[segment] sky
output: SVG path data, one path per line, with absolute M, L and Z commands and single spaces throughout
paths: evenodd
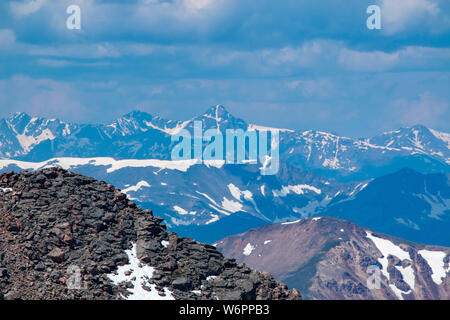
M 0 119 L 19 111 L 32 115 L 85 123 L 108 123 L 133 110 L 140 110 L 170 119 L 184 120 L 203 113 L 212 105 L 222 104 L 234 115 L 254 124 L 304 130 L 316 129 L 353 137 L 371 137 L 381 132 L 419 124 L 450 133 L 450 0 L 160 0 L 26 0 L 28 1 L 0 1 Z M 70 30 L 66 27 L 67 7 L 74 4 L 81 8 L 81 30 Z M 381 30 L 369 30 L 366 25 L 368 5 L 378 5 L 381 9 Z

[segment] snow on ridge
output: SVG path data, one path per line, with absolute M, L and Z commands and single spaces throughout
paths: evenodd
M 264 197 L 266 195 L 265 190 L 265 185 L 262 185 L 260 188 L 261 193 Z
M 0 186 L 0 191 L 4 193 L 12 192 L 14 190 L 11 188 L 1 188 Z
M 161 128 L 148 121 L 144 121 L 144 124 L 153 129 L 158 130 L 165 133 L 169 135 L 175 135 L 177 134 L 188 125 L 191 121 L 192 120 L 188 120 L 179 124 L 173 128 L 169 128 L 165 127 L 166 128 Z
M 373 179 L 372 178 L 369 182 L 365 183 L 360 183 L 356 185 L 352 192 L 349 193 L 349 196 L 351 196 L 360 192 L 366 188 L 369 184 L 369 183 L 373 181 Z
M 229 185 L 228 183 L 228 188 L 233 197 L 239 201 L 241 201 L 241 190 L 233 184 L 231 182 Z
M 125 189 L 121 190 L 122 193 L 127 194 L 128 198 L 131 200 L 135 200 L 135 199 L 130 197 L 129 192 L 136 192 L 140 190 L 141 188 L 146 187 L 148 188 L 151 187 L 149 183 L 143 180 L 139 182 L 136 185 L 128 187 Z
M 218 215 L 212 214 L 211 215 L 212 218 L 205 223 L 206 225 L 211 224 L 218 221 L 220 219 Z
M 244 255 L 249 256 L 253 251 L 256 247 L 252 245 L 250 244 L 252 243 L 246 243 L 248 244 L 244 247 L 243 252 Z
M 137 257 L 136 248 L 136 244 L 133 244 L 131 250 L 125 250 L 129 260 L 129 263 L 123 266 L 119 266 L 116 274 L 112 273 L 106 276 L 116 285 L 119 285 L 124 282 L 131 282 L 134 287 L 127 290 L 131 293 L 126 297 L 121 295 L 123 299 L 132 300 L 174 300 L 172 293 L 166 288 L 164 288 L 165 296 L 160 296 L 157 290 L 155 284 L 150 284 L 149 281 L 153 276 L 155 269 L 140 262 Z
M 446 143 L 447 143 L 449 150 L 450 148 L 450 135 L 449 133 L 441 132 L 431 129 L 429 129 L 432 134 L 437 138 L 441 140 Z
M 48 129 L 43 129 L 45 130 L 42 130 L 41 134 L 35 137 L 35 136 L 30 135 L 30 136 L 26 135 L 26 131 L 22 134 L 17 134 L 16 137 L 25 152 L 29 152 L 33 147 L 39 144 L 44 141 L 48 140 L 52 140 L 56 139 L 52 132 Z
M 176 170 L 186 172 L 191 166 L 203 163 L 197 159 L 181 160 L 173 161 L 169 160 L 149 159 L 127 159 L 119 160 L 109 157 L 78 158 L 70 157 L 61 157 L 59 158 L 54 158 L 40 162 L 30 162 L 7 159 L 0 160 L 0 170 L 10 165 L 15 165 L 24 170 L 35 170 L 52 167 L 60 167 L 66 170 L 69 170 L 75 167 L 87 165 L 102 166 L 109 166 L 106 173 L 110 173 L 128 167 L 140 168 L 149 167 L 171 170 Z M 214 166 L 219 167 L 219 162 Z
M 230 216 L 230 212 L 224 210 L 226 210 L 226 209 L 221 207 L 217 202 L 208 195 L 199 191 L 197 191 L 195 192 L 203 196 L 212 203 L 207 204 L 216 211 L 228 216 L 229 214 Z M 213 216 L 213 220 L 212 218 L 209 223 L 212 223 L 218 220 L 215 217 L 215 215 L 211 215 Z
M 294 130 L 288 129 L 277 128 L 262 126 L 251 124 L 249 124 L 248 127 L 248 131 L 271 131 L 288 132 L 295 132 Z
M 173 209 L 178 213 L 181 215 L 196 215 L 197 212 L 195 211 L 188 212 L 188 211 L 178 206 L 173 206 Z
M 298 184 L 300 185 L 294 185 L 282 186 L 281 190 L 272 190 L 274 197 L 284 197 L 291 193 L 291 192 L 300 195 L 305 193 L 305 190 L 314 192 L 318 194 L 321 194 L 321 190 L 313 186 L 302 184 Z
M 241 203 L 231 200 L 228 199 L 224 197 L 222 202 L 221 204 L 223 209 L 224 209 L 232 213 L 236 213 L 237 212 L 242 211 L 243 206 Z
M 327 167 L 331 169 L 340 169 L 345 168 L 339 164 L 339 159 L 335 158 L 332 159 L 325 159 L 322 164 L 323 167 Z
M 233 184 L 231 183 L 227 186 L 231 194 L 236 200 L 241 201 L 241 195 L 246 200 L 253 203 L 256 209 L 256 204 L 253 199 L 253 194 L 251 191 L 247 190 L 241 190 Z
M 401 260 L 412 260 L 409 253 L 401 248 L 390 241 L 386 239 L 381 238 L 374 236 L 371 232 L 366 231 L 366 237 L 372 240 L 376 247 L 381 253 L 383 257 L 378 259 L 378 261 L 382 266 L 381 273 L 390 281 L 390 276 L 387 270 L 389 264 L 388 259 L 389 255 L 395 256 Z M 411 289 L 414 290 L 415 284 L 415 278 L 414 271 L 411 265 L 405 268 L 401 266 L 395 266 L 396 269 L 401 272 L 404 281 L 409 285 Z M 411 290 L 405 292 L 399 289 L 395 285 L 389 284 L 392 290 L 400 300 L 403 300 L 403 294 L 409 294 Z
M 310 201 L 304 206 L 300 208 L 298 207 L 293 207 L 293 209 L 292 209 L 295 213 L 300 214 L 302 218 L 307 218 L 316 214 L 320 209 L 324 208 L 329 204 L 332 199 L 332 198 L 327 195 L 324 199 L 320 200 L 321 201 L 317 200 Z
M 450 271 L 450 267 L 445 268 L 445 262 L 444 260 L 447 255 L 445 252 L 437 251 L 423 250 L 417 251 L 426 261 L 432 270 L 432 274 L 431 276 L 433 281 L 438 285 L 440 285 L 448 272 Z
M 280 223 L 283 225 L 289 225 L 298 223 L 302 220 L 300 218 L 299 220 L 295 220 L 295 221 Z

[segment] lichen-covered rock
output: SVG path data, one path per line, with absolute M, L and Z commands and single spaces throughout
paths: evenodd
M 117 274 L 119 267 L 131 263 L 126 251 L 134 247 L 139 264 L 151 266 L 155 272 L 148 276 L 146 290 L 156 290 L 156 298 L 166 296 L 168 292 L 176 299 L 301 299 L 300 294 L 295 290 L 290 290 L 283 284 L 274 280 L 269 274 L 253 271 L 247 267 L 225 258 L 213 246 L 199 243 L 191 239 L 179 237 L 175 234 L 167 231 L 160 218 L 154 217 L 151 211 L 140 209 L 118 190 L 104 182 L 56 168 L 50 168 L 35 172 L 7 173 L 0 175 L 0 187 L 9 188 L 9 192 L 0 192 L 0 299 L 118 299 L 130 297 L 130 290 L 136 290 L 131 282 L 124 282 L 117 286 L 111 279 L 111 274 Z M 128 270 L 128 275 L 136 270 Z

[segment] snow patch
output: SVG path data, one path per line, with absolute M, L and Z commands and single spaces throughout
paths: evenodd
M 44 129 L 40 135 L 35 137 L 33 136 L 28 136 L 24 133 L 22 134 L 18 134 L 16 137 L 25 152 L 29 152 L 33 147 L 39 144 L 44 141 L 48 140 L 52 140 L 56 139 L 52 132 L 48 129 Z
M 235 199 L 239 201 L 241 201 L 241 196 L 243 196 L 245 200 L 252 201 L 253 199 L 253 195 L 251 191 L 245 190 L 243 191 L 234 185 L 230 183 L 229 185 L 228 183 L 228 188 L 230 192 Z
M 313 186 L 302 184 L 298 184 L 300 185 L 294 185 L 284 186 L 283 185 L 281 190 L 272 190 L 274 197 L 284 197 L 291 193 L 291 192 L 300 195 L 305 193 L 305 190 L 314 192 L 318 194 L 321 194 L 321 190 Z
M 243 254 L 247 256 L 248 256 L 252 253 L 255 248 L 256 247 L 250 244 L 252 243 L 248 243 L 244 249 L 243 250 Z
M 262 185 L 260 188 L 261 193 L 264 197 L 266 195 L 265 190 L 265 185 Z
M 235 213 L 241 211 L 243 207 L 241 203 L 231 200 L 228 199 L 224 197 L 222 203 L 222 208 L 230 212 Z
M 248 127 L 248 131 L 269 131 L 290 132 L 294 132 L 294 130 L 288 129 L 283 129 L 270 127 L 260 126 L 252 124 L 249 124 Z
M 445 143 L 446 143 L 449 149 L 450 149 L 450 134 L 448 133 L 441 132 L 431 129 L 429 129 L 432 134 L 437 138 L 441 140 Z
M 136 248 L 136 244 L 133 244 L 131 250 L 127 250 L 125 251 L 128 256 L 129 262 L 127 265 L 119 266 L 116 274 L 108 274 L 107 276 L 115 285 L 119 285 L 122 283 L 130 282 L 133 284 L 133 288 L 129 289 L 130 294 L 126 297 L 121 294 L 122 298 L 129 300 L 175 300 L 171 292 L 166 288 L 164 288 L 165 296 L 160 296 L 157 290 L 155 284 L 150 284 L 149 281 L 153 276 L 155 269 L 140 262 L 137 257 Z
M 444 260 L 447 255 L 445 252 L 437 251 L 423 250 L 417 251 L 426 261 L 432 270 L 432 278 L 435 283 L 439 285 L 442 283 L 443 278 L 445 278 L 448 271 L 450 271 L 450 267 L 445 268 L 445 262 Z
M 307 205 L 301 208 L 295 207 L 293 209 L 294 212 L 300 214 L 302 218 L 307 218 L 314 215 L 319 211 L 324 208 L 329 204 L 332 199 L 328 196 L 327 195 L 324 199 L 319 201 L 317 200 L 310 201 Z
M 170 242 L 166 240 L 162 240 L 161 243 L 162 246 L 166 248 L 170 245 Z
M 196 215 L 197 212 L 195 211 L 188 212 L 188 211 L 178 206 L 173 206 L 173 208 L 178 214 L 183 215 Z
M 143 180 L 134 185 L 122 190 L 122 193 L 127 194 L 128 198 L 131 200 L 137 200 L 134 198 L 130 197 L 129 192 L 136 192 L 140 190 L 142 188 L 147 187 L 147 188 L 151 187 L 149 183 Z
M 300 218 L 299 220 L 295 220 L 295 221 L 280 223 L 283 225 L 288 225 L 295 224 L 301 221 Z
M 144 121 L 145 124 L 149 127 L 153 129 L 158 130 L 165 133 L 169 135 L 176 135 L 190 123 L 190 121 L 186 121 L 182 123 L 178 124 L 173 128 L 166 128 L 168 127 L 161 128 L 148 121 Z
M 219 220 L 219 216 L 214 214 L 211 214 L 212 218 L 206 222 L 206 225 L 213 223 Z
M 372 240 L 372 241 L 384 257 L 377 259 L 382 266 L 381 273 L 390 281 L 390 276 L 387 270 L 389 262 L 388 261 L 389 254 L 398 258 L 402 261 L 406 259 L 407 260 L 411 260 L 409 253 L 393 243 L 391 241 L 373 236 L 371 233 L 366 231 L 366 237 Z M 401 273 L 404 281 L 409 285 L 411 289 L 414 290 L 415 282 L 415 277 L 414 272 L 411 266 L 404 268 L 400 266 L 395 266 Z M 409 294 L 411 290 L 405 292 L 390 284 L 391 288 L 400 300 L 403 300 L 403 294 Z

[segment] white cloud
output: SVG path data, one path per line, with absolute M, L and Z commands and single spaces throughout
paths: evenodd
M 446 117 L 450 108 L 450 106 L 448 102 L 444 100 L 440 100 L 436 98 L 429 92 L 425 92 L 420 94 L 419 94 L 417 98 L 413 100 L 401 99 L 395 101 L 392 105 L 392 110 L 396 118 L 400 120 L 401 124 L 405 126 L 410 126 L 418 124 L 423 124 L 432 127 L 444 127 L 448 126 L 448 121 Z
M 369 52 L 357 51 L 342 47 L 337 63 L 347 69 L 355 71 L 370 72 L 380 72 L 403 68 L 406 70 L 422 69 L 445 64 L 450 56 L 450 48 L 438 48 L 415 46 L 409 46 L 394 52 L 373 51 Z
M 410 26 L 417 23 L 420 18 L 426 16 L 430 19 L 438 14 L 440 10 L 436 2 L 428 0 L 381 0 L 382 21 L 384 33 L 391 35 L 403 31 Z
M 15 1 L 10 3 L 10 8 L 12 12 L 15 16 L 22 17 L 27 16 L 39 10 L 45 5 L 47 4 L 47 0 L 29 0 L 31 1 L 21 2 Z
M 34 115 L 38 115 L 52 118 L 57 117 L 63 117 L 79 112 L 81 116 L 88 115 L 90 111 L 82 105 L 79 100 L 79 95 L 72 83 L 66 82 L 60 82 L 49 79 L 35 79 L 21 75 L 15 75 L 11 77 L 12 78 L 0 80 L 0 99 L 4 104 L 4 112 L 12 114 L 15 111 L 23 111 Z
M 205 8 L 211 5 L 212 4 L 212 0 L 184 0 L 184 4 L 185 4 L 187 8 L 197 10 Z
M 399 58 L 399 52 L 389 53 L 381 52 L 383 51 L 364 52 L 352 50 L 343 47 L 339 56 L 338 60 L 338 64 L 348 69 L 356 71 L 384 71 L 389 69 L 393 67 L 398 62 Z
M 37 61 L 40 65 L 48 67 L 56 68 L 69 67 L 73 67 L 77 66 L 82 67 L 93 67 L 106 66 L 111 65 L 109 64 L 111 63 L 102 61 L 94 62 L 80 62 L 67 60 L 63 59 L 59 60 L 55 59 L 48 59 L 44 58 L 42 59 L 38 59 Z
M 330 80 L 326 79 L 318 79 L 316 80 L 298 80 L 289 82 L 287 85 L 289 89 L 298 89 L 302 94 L 305 98 L 326 98 L 334 94 L 334 84 Z

